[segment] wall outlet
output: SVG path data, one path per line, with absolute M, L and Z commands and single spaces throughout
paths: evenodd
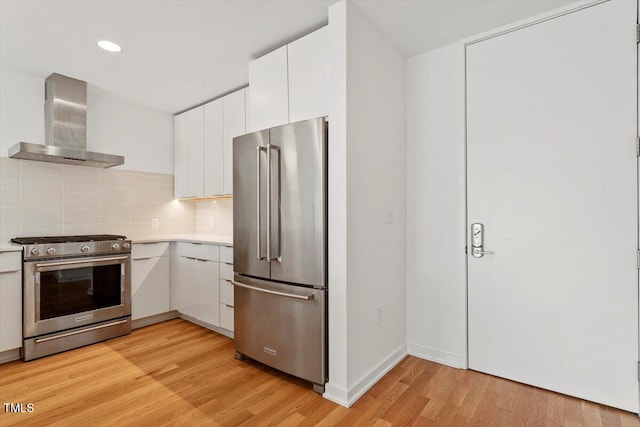
M 159 227 L 159 218 L 152 218 L 151 221 L 151 228 L 154 229 L 158 229 Z
M 393 224 L 394 222 L 394 216 L 393 209 L 388 209 L 385 216 L 385 224 Z
M 208 224 L 209 228 L 213 228 L 214 226 L 214 219 L 210 217 L 208 221 Z
M 378 305 L 376 308 L 376 324 L 380 324 L 382 321 L 383 311 L 383 307 L 382 305 Z

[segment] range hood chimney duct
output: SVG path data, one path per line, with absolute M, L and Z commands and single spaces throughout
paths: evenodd
M 124 157 L 120 156 L 86 151 L 87 107 L 87 83 L 83 81 L 53 73 L 45 81 L 45 145 L 20 142 L 9 149 L 9 157 L 19 159 L 32 160 L 104 168 L 124 164 Z

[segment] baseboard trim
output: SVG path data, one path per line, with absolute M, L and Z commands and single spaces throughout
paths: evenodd
M 132 329 L 135 329 L 143 327 L 152 325 L 158 323 L 176 318 L 180 315 L 177 311 L 171 311 L 169 312 L 160 314 L 146 317 L 145 318 L 137 319 L 132 321 Z
M 0 364 L 11 362 L 16 360 L 20 360 L 20 348 L 16 349 L 14 349 L 1 352 L 0 353 Z
M 190 322 L 225 336 L 232 339 L 234 338 L 234 332 L 210 324 L 199 320 L 185 314 L 179 313 L 179 317 Z
M 441 364 L 460 369 L 467 369 L 467 359 L 462 355 L 451 353 L 425 346 L 411 343 L 407 343 L 407 350 L 409 355 Z
M 407 351 L 406 344 L 402 344 L 378 365 L 366 374 L 352 387 L 348 390 L 338 387 L 333 386 L 330 382 L 325 385 L 325 391 L 323 397 L 340 405 L 349 408 L 376 383 L 386 374 L 407 356 Z

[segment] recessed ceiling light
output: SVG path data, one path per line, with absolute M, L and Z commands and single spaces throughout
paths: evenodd
M 123 49 L 117 44 L 110 41 L 103 40 L 97 42 L 98 46 L 105 50 L 112 52 L 119 52 Z

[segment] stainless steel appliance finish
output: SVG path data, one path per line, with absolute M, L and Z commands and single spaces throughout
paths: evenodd
M 244 277 L 239 277 L 236 273 L 235 278 L 234 306 L 235 320 L 235 344 L 237 351 L 267 365 L 318 384 L 324 384 L 327 376 L 326 354 L 327 350 L 326 335 L 326 300 L 327 294 L 325 290 L 295 286 Z
M 233 148 L 234 176 L 234 205 L 235 335 L 236 349 L 239 353 L 312 382 L 316 390 L 322 389 L 327 377 L 326 333 L 327 231 L 326 218 L 327 212 L 327 125 L 323 117 L 265 130 L 234 138 Z
M 18 143 L 9 149 L 9 157 L 13 158 L 105 168 L 124 164 L 124 156 L 92 152 L 86 150 L 87 120 L 87 83 L 83 81 L 53 73 L 45 81 L 45 145 L 22 142 Z
M 24 342 L 22 358 L 28 360 L 129 333 L 131 329 L 131 242 L 122 236 L 99 235 L 86 237 L 84 242 L 81 236 L 38 238 L 16 238 L 12 241 L 24 244 L 23 287 L 23 330 Z M 63 244 L 65 237 L 70 241 Z

